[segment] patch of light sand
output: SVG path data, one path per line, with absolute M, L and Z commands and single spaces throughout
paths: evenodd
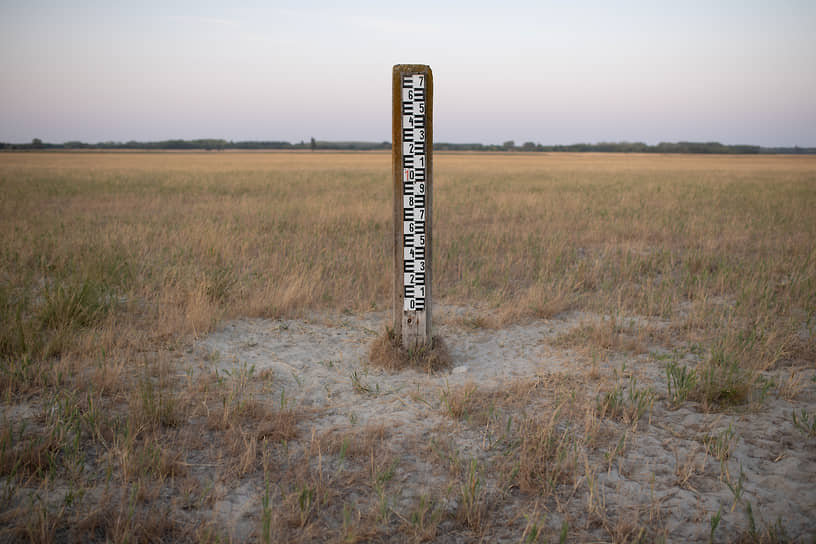
M 295 320 L 240 319 L 228 323 L 196 344 L 189 361 L 203 370 L 251 368 L 272 373 L 277 396 L 282 394 L 288 405 L 313 409 L 314 416 L 303 422 L 305 435 L 372 424 L 385 425 L 395 446 L 430 437 L 444 429 L 468 454 L 478 457 L 481 441 L 472 431 L 455 425 L 438 407 L 441 391 L 472 383 L 483 389 L 493 389 L 546 374 L 586 373 L 586 362 L 570 351 L 553 347 L 553 339 L 581 324 L 588 316 L 575 314 L 498 329 L 473 328 L 460 317 L 471 310 L 459 307 L 439 308 L 435 333 L 443 337 L 454 361 L 451 370 L 431 375 L 413 370 L 391 372 L 368 366 L 369 347 L 391 318 L 384 312 L 361 315 L 321 315 Z M 691 402 L 671 411 L 660 398 L 666 389 L 663 363 L 646 356 L 614 354 L 611 362 L 637 369 L 638 385 L 650 386 L 659 394 L 650 417 L 631 432 L 625 431 L 625 453 L 598 470 L 595 494 L 608 510 L 646 522 L 659 522 L 673 541 L 708 540 L 711 516 L 722 509 L 719 536 L 735 535 L 749 526 L 742 503 L 736 506 L 725 473 L 736 486 L 742 472 L 743 498 L 750 502 L 758 524 L 773 524 L 778 518 L 792 539 L 816 534 L 816 443 L 793 428 L 791 410 L 816 411 L 814 387 L 807 388 L 795 402 L 770 396 L 759 409 L 720 414 L 705 413 Z M 236 523 L 235 513 L 258 512 L 258 507 L 248 510 L 239 503 L 258 499 L 258 486 L 248 491 L 244 483 L 221 501 L 231 523 Z M 729 457 L 721 463 L 705 453 L 705 439 L 725 431 L 730 425 L 735 437 Z M 413 470 L 428 473 L 405 476 L 410 482 L 425 482 L 433 468 L 422 459 L 413 458 Z M 417 494 L 406 489 L 406 500 Z M 550 523 L 559 527 L 555 516 Z

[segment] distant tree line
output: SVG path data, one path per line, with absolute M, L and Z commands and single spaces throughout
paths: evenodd
M 312 138 L 307 142 L 292 143 L 285 141 L 229 141 L 221 139 L 199 139 L 189 140 L 177 139 L 147 142 L 132 141 L 122 142 L 109 141 L 94 143 L 89 143 L 78 141 L 70 141 L 59 144 L 42 142 L 39 138 L 35 138 L 31 143 L 6 143 L 0 142 L 0 149 L 7 150 L 167 150 L 197 150 L 212 151 L 235 150 L 385 150 L 391 150 L 391 142 L 339 141 L 319 141 Z
M 764 147 L 752 145 L 728 145 L 717 142 L 679 142 L 675 143 L 663 142 L 656 145 L 649 145 L 642 142 L 604 142 L 592 144 L 588 143 L 579 143 L 567 145 L 544 145 L 532 142 L 526 142 L 519 146 L 513 141 L 507 141 L 500 145 L 473 143 L 460 144 L 440 143 L 434 143 L 434 149 L 442 151 L 488 151 L 533 152 L 592 152 L 615 153 L 671 153 L 694 154 L 816 154 L 816 148 L 792 147 Z
M 149 142 L 136 141 L 87 143 L 79 141 L 70 141 L 59 144 L 47 143 L 36 137 L 31 143 L 16 144 L 0 142 L 0 150 L 202 150 L 206 151 L 247 150 L 391 150 L 391 142 L 341 141 L 321 141 L 311 138 L 309 142 L 292 143 L 285 141 L 229 141 L 221 139 L 199 139 L 189 140 L 177 139 Z M 579 143 L 567 145 L 544 145 L 533 142 L 525 142 L 520 146 L 511 140 L 501 144 L 461 143 L 434 142 L 434 149 L 438 151 L 487 151 L 510 152 L 593 152 L 616 153 L 670 153 L 693 154 L 816 154 L 816 147 L 765 147 L 750 145 L 728 145 L 717 142 L 662 142 L 656 145 L 650 145 L 640 142 L 621 142 Z

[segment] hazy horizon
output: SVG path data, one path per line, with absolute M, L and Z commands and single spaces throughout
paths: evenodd
M 563 5 L 554 2 L 470 3 L 465 8 L 418 1 L 405 8 L 373 2 L 247 3 L 236 6 L 212 2 L 148 2 L 122 6 L 93 1 L 71 4 L 35 1 L 19 5 L 0 3 L 0 73 L 0 141 L 22 143 L 37 138 L 53 143 L 214 138 L 236 141 L 391 141 L 391 66 L 400 63 L 430 64 L 435 80 L 435 140 L 440 142 L 497 144 L 510 140 L 548 145 L 578 143 L 712 141 L 773 147 L 816 147 L 816 3 L 804 1 L 770 2 L 580 2 Z

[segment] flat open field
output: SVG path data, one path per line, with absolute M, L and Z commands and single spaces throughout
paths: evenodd
M 391 322 L 392 249 L 390 153 L 1 153 L 0 172 L 0 540 L 34 541 L 629 542 L 634 541 L 811 542 L 816 532 L 816 157 L 562 154 L 437 154 L 434 158 L 434 330 L 448 346 L 450 365 L 437 372 L 383 369 L 369 353 Z

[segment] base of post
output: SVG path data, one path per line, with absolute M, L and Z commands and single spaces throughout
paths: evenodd
M 393 329 L 387 328 L 385 333 L 376 339 L 370 348 L 369 360 L 374 366 L 394 371 L 399 371 L 410 368 L 427 372 L 434 372 L 449 369 L 453 363 L 445 342 L 438 336 L 430 339 L 427 345 L 408 349 L 403 345 L 404 337 L 397 335 Z
M 430 318 L 428 310 L 422 311 L 403 311 L 401 327 L 402 344 L 405 349 L 414 350 L 418 348 L 429 347 L 431 343 Z

